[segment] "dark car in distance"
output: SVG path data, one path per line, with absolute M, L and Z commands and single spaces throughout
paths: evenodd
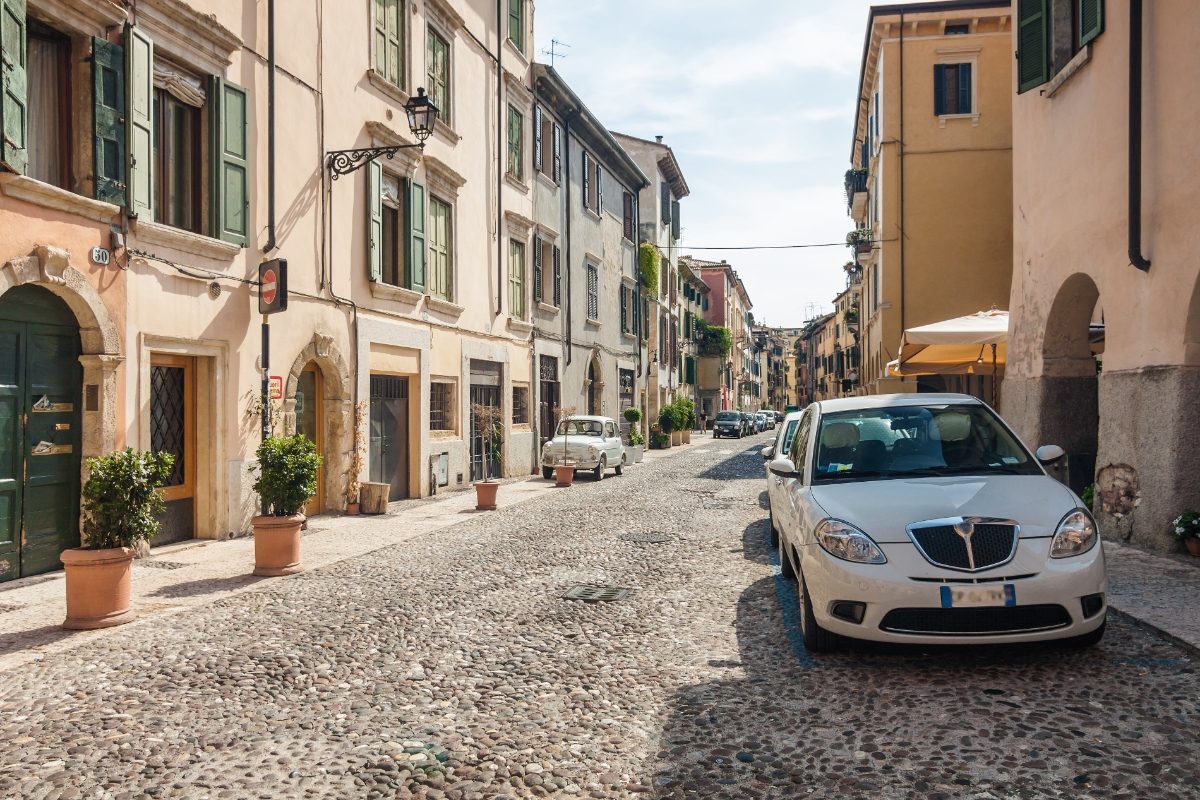
M 744 431 L 744 424 L 743 415 L 736 411 L 720 411 L 717 415 L 712 430 L 714 438 L 728 437 L 733 438 L 742 438 Z

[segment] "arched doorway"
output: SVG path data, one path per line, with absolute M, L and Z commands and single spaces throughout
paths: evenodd
M 304 435 L 320 449 L 324 438 L 323 377 L 319 366 L 314 362 L 309 362 L 303 368 L 297 381 L 294 399 L 294 407 L 297 433 Z M 304 511 L 307 516 L 312 516 L 322 513 L 325 509 L 325 466 L 323 462 L 318 471 L 317 491 L 306 503 Z
M 1099 373 L 1101 368 L 1105 334 L 1099 291 L 1091 276 L 1077 272 L 1067 279 L 1060 288 L 1048 314 L 1042 348 L 1043 387 L 1040 402 L 1042 440 L 1035 444 L 1057 443 L 1067 451 L 1065 482 L 1079 494 L 1094 481 L 1099 433 Z
M 63 549 L 79 546 L 79 501 L 82 440 L 81 399 L 82 374 L 80 327 L 72 310 L 63 300 L 40 286 L 29 284 L 15 287 L 0 296 L 0 581 L 59 569 Z
M 604 384 L 598 355 L 594 355 L 588 364 L 587 377 L 587 414 L 592 415 L 599 415 L 603 413 L 602 395 Z

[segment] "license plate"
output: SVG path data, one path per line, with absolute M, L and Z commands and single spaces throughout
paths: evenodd
M 1016 606 L 1015 587 L 1012 583 L 1001 585 L 976 585 L 964 587 L 940 586 L 941 600 L 941 608 L 992 606 Z

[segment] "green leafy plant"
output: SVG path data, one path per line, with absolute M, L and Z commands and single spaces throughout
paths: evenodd
M 128 448 L 122 451 L 87 459 L 89 477 L 82 490 L 83 510 L 86 514 L 83 524 L 89 550 L 134 546 L 155 536 L 160 526 L 157 518 L 165 508 L 159 489 L 169 477 L 174 463 L 174 455 L 164 452 L 138 452 Z
M 561 426 L 563 420 L 568 419 L 576 413 L 576 406 L 566 407 L 559 406 L 555 408 L 555 423 L 556 429 L 562 427 L 563 431 L 563 438 L 562 459 L 561 464 L 565 465 L 568 457 L 569 431 L 569 426 Z
M 700 356 L 715 356 L 723 359 L 728 357 L 732 349 L 733 343 L 733 337 L 731 332 L 727 327 L 716 325 L 711 325 L 702 320 L 696 318 L 696 340 Z
M 483 462 L 483 481 L 490 481 L 490 465 L 494 459 L 498 461 L 497 454 L 502 448 L 503 427 L 502 422 L 503 416 L 501 407 L 479 403 L 475 403 L 470 407 L 475 422 L 476 430 L 480 432 L 485 450 Z
M 664 449 L 670 444 L 670 435 L 666 433 L 660 432 L 654 435 L 654 446 L 659 449 Z
M 1187 511 L 1182 514 L 1173 520 L 1172 524 L 1174 537 L 1179 541 L 1183 542 L 1189 539 L 1200 539 L 1200 513 L 1193 511 Z
M 694 402 L 687 398 L 677 398 L 672 405 L 675 418 L 676 430 L 684 431 L 695 430 L 697 423 L 697 419 Z
M 673 405 L 668 404 L 663 406 L 660 410 L 658 424 L 661 431 L 666 434 L 669 434 L 675 430 L 675 417 Z
M 858 228 L 849 232 L 846 236 L 846 244 L 850 246 L 865 244 L 870 244 L 872 237 L 870 228 Z
M 659 279 L 659 272 L 661 257 L 657 247 L 647 242 L 643 242 L 639 247 L 639 273 L 642 286 L 650 290 L 657 290 Z
M 308 498 L 316 492 L 318 471 L 322 461 L 314 443 L 302 434 L 287 437 L 274 437 L 264 440 L 256 450 L 257 464 L 250 467 L 250 472 L 258 474 L 253 487 L 260 497 L 269 514 L 275 516 L 291 516 L 300 512 Z
M 635 425 L 641 421 L 642 417 L 641 409 L 631 406 L 623 412 L 624 419 L 628 422 Z
M 635 426 L 630 429 L 628 438 L 630 446 L 645 445 L 645 440 L 641 433 L 639 428 Z
M 1095 484 L 1090 484 L 1082 491 L 1081 498 L 1084 504 L 1089 510 L 1093 509 L 1095 494 Z

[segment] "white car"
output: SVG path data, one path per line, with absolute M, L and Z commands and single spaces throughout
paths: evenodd
M 763 448 L 760 452 L 764 460 L 768 485 L 768 504 L 771 542 L 774 546 L 778 544 L 778 529 L 776 525 L 776 504 L 782 505 L 787 502 L 786 493 L 786 486 L 790 485 L 794 478 L 779 479 L 770 472 L 771 461 L 775 459 L 777 454 L 782 455 L 790 453 L 791 444 L 803 413 L 798 411 L 789 413 L 778 427 L 778 431 L 774 443 Z
M 554 437 L 543 445 L 541 459 L 543 479 L 551 479 L 556 465 L 564 464 L 574 466 L 577 472 L 591 470 L 596 480 L 602 480 L 607 469 L 614 468 L 617 475 L 621 475 L 628 459 L 619 432 L 619 426 L 612 418 L 597 416 L 572 416 L 561 420 Z
M 1105 632 L 1107 577 L 1097 526 L 1082 502 L 1067 487 L 1047 475 L 1041 464 L 1063 457 L 1061 447 L 1043 446 L 1034 457 L 987 405 L 967 395 L 910 394 L 846 398 L 815 403 L 804 411 L 789 453 L 770 461 L 770 470 L 787 500 L 773 504 L 784 575 L 796 578 L 805 646 L 814 653 L 835 648 L 841 637 L 926 644 L 965 643 L 975 644 L 1067 639 L 1082 645 L 1098 643 Z

